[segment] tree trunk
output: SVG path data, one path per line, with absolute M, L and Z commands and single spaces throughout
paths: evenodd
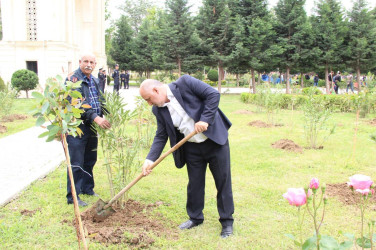
M 222 63 L 223 62 L 219 61 L 218 66 L 218 91 L 221 95 L 221 86 L 222 76 L 223 68 Z
M 302 88 L 304 88 L 304 84 L 303 73 L 301 73 L 300 84 Z
M 178 76 L 180 79 L 181 73 L 181 60 L 179 57 L 177 63 L 178 61 Z
M 29 98 L 28 94 L 28 90 L 26 90 L 26 94 L 27 100 Z
M 286 75 L 286 93 L 289 94 L 290 94 L 290 83 L 288 79 L 289 79 L 290 72 L 290 68 L 288 67 L 287 66 Z
M 326 63 L 325 70 L 325 74 L 326 90 L 326 94 L 330 94 L 330 85 L 328 77 L 329 73 L 328 72 L 328 66 Z
M 358 65 L 357 67 L 356 71 L 357 69 L 357 74 L 358 88 L 358 92 L 362 91 L 361 90 L 361 83 L 360 85 L 361 81 L 360 68 Z
M 236 84 L 238 88 L 239 86 L 239 75 L 237 72 L 236 77 Z
M 255 76 L 255 72 L 253 68 L 251 68 L 251 73 L 252 79 L 251 77 L 252 89 L 254 95 L 256 93 L 256 89 Z

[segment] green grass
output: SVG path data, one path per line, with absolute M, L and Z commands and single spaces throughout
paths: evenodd
M 281 110 L 277 115 L 277 120 L 286 126 L 274 128 L 258 128 L 247 126 L 248 122 L 255 120 L 267 121 L 266 114 L 258 111 L 257 107 L 240 102 L 240 96 L 226 95 L 222 97 L 220 107 L 233 123 L 230 132 L 233 192 L 235 204 L 234 225 L 234 236 L 224 240 L 219 237 L 221 227 L 218 221 L 218 213 L 216 207 L 216 190 L 209 170 L 206 185 L 205 221 L 203 225 L 191 230 L 180 232 L 178 240 L 169 240 L 164 237 L 157 238 L 153 247 L 166 249 L 294 249 L 293 242 L 284 235 L 288 233 L 296 234 L 297 209 L 289 205 L 282 195 L 290 187 L 303 187 L 308 185 L 311 178 L 316 177 L 323 183 L 345 183 L 352 174 L 361 173 L 376 178 L 374 170 L 375 143 L 369 139 L 369 135 L 376 129 L 365 122 L 371 118 L 360 120 L 357 141 L 356 155 L 352 159 L 353 140 L 355 121 L 355 115 L 348 113 L 335 113 L 329 123 L 339 125 L 334 133 L 324 145 L 324 150 L 313 150 L 305 149 L 303 154 L 287 152 L 272 148 L 271 143 L 284 138 L 290 139 L 302 146 L 307 146 L 303 134 L 302 113 L 298 111 Z M 21 249 L 32 248 L 66 249 L 77 248 L 75 232 L 71 224 L 61 222 L 73 219 L 73 207 L 66 205 L 66 171 L 63 165 L 45 178 L 34 183 L 14 201 L 0 209 L 0 248 L 17 248 Z M 178 169 L 174 167 L 171 155 L 154 169 L 152 174 L 139 182 L 130 192 L 130 198 L 146 203 L 161 201 L 172 206 L 161 206 L 155 210 L 166 218 L 174 228 L 187 219 L 185 209 L 187 177 L 186 168 Z M 340 240 L 339 231 L 352 232 L 359 236 L 360 220 L 360 213 L 357 207 L 344 205 L 335 198 L 330 197 L 326 216 L 321 230 L 322 234 L 329 234 Z M 105 199 L 109 197 L 108 185 L 106 181 L 106 173 L 100 153 L 99 160 L 94 170 L 96 185 L 95 191 Z M 305 239 L 313 234 L 313 225 L 307 216 L 304 231 Z M 23 209 L 41 209 L 33 217 L 23 216 L 19 213 Z M 90 241 L 90 249 L 105 249 L 106 246 Z M 233 113 L 241 108 L 256 112 L 251 115 Z M 92 204 L 97 199 L 83 195 L 82 199 Z M 127 246 L 112 245 L 111 249 L 127 248 Z M 375 216 L 375 212 L 367 212 L 368 217 Z
M 35 126 L 35 123 L 36 119 L 32 117 L 29 113 L 30 109 L 31 111 L 35 103 L 35 99 L 27 99 L 21 98 L 23 99 L 15 99 L 13 105 L 14 105 L 10 112 L 12 114 L 23 114 L 28 116 L 28 118 L 24 120 L 16 120 L 12 122 L 0 122 L 0 124 L 4 125 L 8 128 L 6 133 L 0 133 L 0 138 L 16 133 L 31 127 Z

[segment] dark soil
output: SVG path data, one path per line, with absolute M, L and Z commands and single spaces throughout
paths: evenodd
M 248 125 L 251 126 L 261 128 L 279 127 L 283 126 L 283 124 L 275 124 L 275 125 L 267 123 L 264 122 L 259 120 L 254 120 L 256 121 L 249 122 Z
M 247 110 L 238 110 L 232 113 L 237 114 L 245 114 L 250 115 L 254 114 L 254 112 Z
M 156 218 L 152 212 L 154 208 L 163 205 L 169 205 L 162 202 L 157 202 L 154 204 L 145 205 L 133 200 L 128 200 L 124 206 L 124 209 L 119 207 L 113 206 L 116 212 L 101 222 L 93 222 L 95 210 L 89 209 L 82 214 L 82 219 L 85 230 L 89 238 L 101 243 L 108 244 L 116 244 L 125 243 L 129 245 L 133 248 L 150 248 L 155 241 L 154 238 L 157 237 L 164 236 L 170 239 L 177 239 L 178 237 L 177 227 L 170 224 L 160 215 Z
M 303 151 L 302 147 L 295 143 L 291 140 L 287 139 L 282 139 L 272 144 L 273 149 L 274 148 L 281 149 L 289 151 L 298 153 L 302 153 Z
M 326 193 L 328 197 L 335 197 L 343 203 L 347 205 L 355 205 L 359 204 L 360 198 L 361 197 L 360 193 L 354 191 L 354 192 L 348 187 L 347 183 L 337 183 L 335 184 L 327 184 L 326 187 Z M 376 210 L 376 196 L 374 195 L 373 195 L 370 202 L 372 209 Z
M 38 211 L 40 211 L 40 209 L 33 210 L 23 209 L 24 210 L 20 211 L 21 214 L 25 216 L 29 216 L 31 217 Z
M 376 118 L 375 118 L 371 120 L 369 122 L 370 125 L 376 126 Z
M 2 117 L 1 121 L 4 122 L 12 122 L 16 120 L 24 120 L 28 118 L 28 116 L 27 115 L 19 114 L 12 114 Z
M 7 127 L 3 125 L 0 124 L 0 133 L 6 133 L 7 131 Z

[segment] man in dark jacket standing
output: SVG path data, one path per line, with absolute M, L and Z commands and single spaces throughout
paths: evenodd
M 125 75 L 125 89 L 129 89 L 129 81 L 130 75 L 128 70 L 126 70 Z
M 114 84 L 113 91 L 119 92 L 119 79 L 120 75 L 119 70 L 119 66 L 117 63 L 115 66 L 114 72 L 112 73 L 112 77 L 114 80 Z
M 100 67 L 98 74 L 99 85 L 99 89 L 103 94 L 104 92 L 105 85 L 106 79 L 105 70 L 104 70 L 101 68 Z
M 83 103 L 91 106 L 83 110 L 85 111 L 80 118 L 84 121 L 79 127 L 83 132 L 83 136 L 67 136 L 68 148 L 71 160 L 71 163 L 77 196 L 83 194 L 98 196 L 93 190 L 94 188 L 93 168 L 97 160 L 97 149 L 98 141 L 96 132 L 91 128 L 91 124 L 94 122 L 98 124 L 101 128 L 106 129 L 111 127 L 110 123 L 103 117 L 103 112 L 102 97 L 98 85 L 98 79 L 91 74 L 96 65 L 96 60 L 94 55 L 88 54 L 84 54 L 79 61 L 79 68 L 71 74 L 67 79 L 73 82 L 82 81 L 80 88 L 76 89 L 82 94 Z M 73 204 L 73 199 L 71 191 L 71 184 L 68 176 L 67 191 L 67 200 L 68 204 Z M 87 206 L 87 204 L 78 197 L 77 197 L 79 206 Z
M 204 219 L 203 213 L 205 189 L 205 175 L 208 164 L 214 178 L 217 190 L 217 207 L 220 217 L 219 221 L 222 225 L 221 237 L 225 238 L 233 234 L 233 219 L 234 207 L 231 182 L 230 157 L 228 133 L 231 123 L 218 107 L 220 98 L 220 94 L 215 89 L 201 81 L 185 74 L 175 82 L 165 85 L 156 80 L 149 79 L 144 81 L 140 87 L 140 96 L 153 106 L 152 110 L 157 119 L 157 130 L 151 148 L 143 166 L 144 175 L 150 174 L 148 168 L 160 155 L 168 139 L 172 147 L 185 136 L 194 131 L 198 133 L 181 147 L 173 154 L 176 166 L 180 168 L 187 164 L 188 177 L 187 200 L 186 207 L 189 219 L 178 227 L 183 230 L 195 227 L 203 223 Z

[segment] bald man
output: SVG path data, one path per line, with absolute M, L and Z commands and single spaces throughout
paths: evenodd
M 79 68 L 66 79 L 75 82 L 82 81 L 80 88 L 76 89 L 82 94 L 83 100 L 83 104 L 88 104 L 91 108 L 85 108 L 81 118 L 84 122 L 78 127 L 83 131 L 83 135 L 75 137 L 71 136 L 67 137 L 68 146 L 75 185 L 79 206 L 88 206 L 85 202 L 80 199 L 79 194 L 98 196 L 94 191 L 94 187 L 93 168 L 97 160 L 97 149 L 98 141 L 97 134 L 91 126 L 93 122 L 97 123 L 101 128 L 106 129 L 111 127 L 110 123 L 103 117 L 104 108 L 102 104 L 103 101 L 100 90 L 98 86 L 98 79 L 91 74 L 96 66 L 96 59 L 94 55 L 90 54 L 83 54 L 79 61 Z M 69 177 L 67 179 L 67 204 L 73 204 L 73 199 L 71 191 L 71 185 Z
M 143 172 L 145 176 L 151 172 L 147 168 L 159 157 L 168 139 L 172 147 L 184 137 L 194 131 L 198 133 L 176 151 L 173 154 L 176 167 L 181 168 L 186 164 L 189 178 L 187 190 L 187 199 L 186 208 L 189 219 L 178 227 L 183 230 L 190 229 L 203 223 L 204 219 L 203 213 L 205 189 L 205 175 L 208 164 L 214 178 L 217 190 L 217 208 L 220 216 L 219 220 L 222 225 L 221 237 L 225 238 L 233 234 L 233 219 L 234 207 L 231 182 L 230 157 L 228 133 L 231 123 L 218 107 L 220 98 L 220 94 L 214 88 L 203 82 L 188 75 L 184 75 L 175 82 L 166 85 L 156 80 L 149 79 L 144 81 L 140 87 L 140 96 L 153 106 L 152 110 L 157 119 L 157 130 L 150 150 L 143 165 Z

